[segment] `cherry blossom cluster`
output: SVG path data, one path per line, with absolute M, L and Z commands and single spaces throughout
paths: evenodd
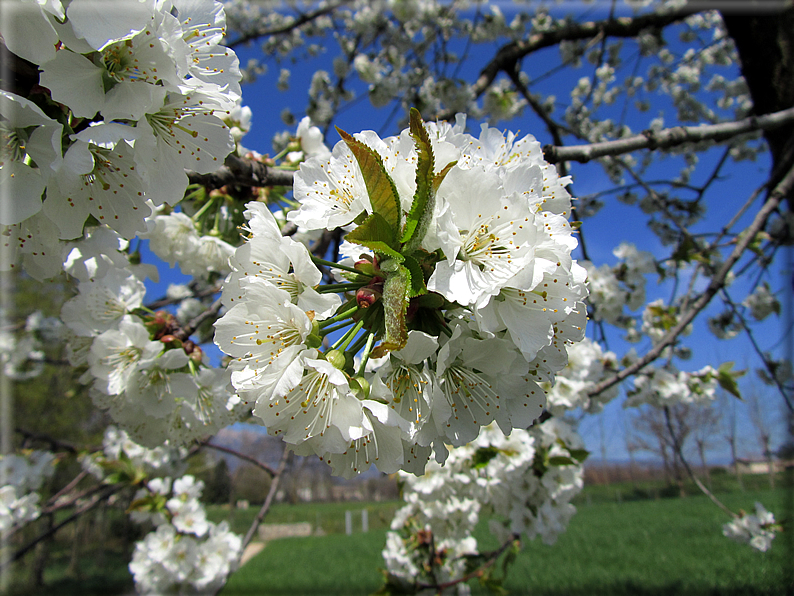
M 727 537 L 741 543 L 745 543 L 758 550 L 764 552 L 769 549 L 777 531 L 781 531 L 781 525 L 775 522 L 774 515 L 765 509 L 762 504 L 757 502 L 754 513 L 740 512 L 739 516 L 723 526 L 723 534 Z
M 131 517 L 139 523 L 152 522 L 156 528 L 136 544 L 129 567 L 139 594 L 148 595 L 171 594 L 213 594 L 224 585 L 227 577 L 236 567 L 242 548 L 242 539 L 230 531 L 227 521 L 216 524 L 207 520 L 205 511 L 199 500 L 204 485 L 192 476 L 186 475 L 173 480 L 169 477 L 155 478 L 148 481 L 146 487 L 137 492 L 131 508 Z
M 584 339 L 586 272 L 570 256 L 577 243 L 568 220 L 571 199 L 555 169 L 543 160 L 539 143 L 531 136 L 519 139 L 484 125 L 478 139 L 462 131 L 466 120 L 460 116 L 455 125 L 426 123 L 412 110 L 410 127 L 398 136 L 381 139 L 372 131 L 343 136 L 328 156 L 316 156 L 302 163 L 294 181 L 294 197 L 299 206 L 286 217 L 306 231 L 346 229 L 339 263 L 312 255 L 303 244 L 283 235 L 271 211 L 261 203 L 248 204 L 247 240 L 229 260 L 233 271 L 224 283 L 223 301 L 228 311 L 216 322 L 215 343 L 230 356 L 231 384 L 271 433 L 281 436 L 298 454 L 314 453 L 330 463 L 336 473 L 351 476 L 375 465 L 384 473 L 405 469 L 420 475 L 432 451 L 443 462 L 447 443 L 459 448 L 478 436 L 481 428 L 495 421 L 504 432 L 527 427 L 541 414 L 546 397 L 539 383 L 550 382 L 567 363 L 566 345 Z M 331 270 L 333 283 L 322 284 L 321 267 Z
M 244 411 L 239 399 L 227 390 L 224 371 L 210 366 L 207 355 L 191 340 L 182 341 L 173 335 L 177 326 L 173 316 L 164 311 L 150 312 L 142 306 L 146 286 L 139 277 L 151 272 L 148 265 L 131 267 L 125 252 L 127 242 L 111 229 L 102 226 L 93 230 L 86 240 L 76 243 L 67 256 L 65 270 L 78 281 L 78 294 L 63 305 L 61 318 L 70 332 L 68 357 L 72 366 L 88 368 L 81 381 L 91 385 L 91 396 L 96 406 L 109 412 L 116 424 L 120 425 L 137 441 L 152 448 L 170 439 L 180 445 L 212 433 L 238 420 Z
M 133 441 L 125 431 L 111 425 L 105 430 L 102 450 L 83 456 L 81 462 L 83 469 L 98 479 L 105 480 L 109 474 L 120 472 L 120 461 L 131 470 L 137 470 L 146 476 L 181 476 L 186 470 L 187 466 L 184 461 L 187 451 L 184 447 L 178 447 L 166 444 L 162 444 L 152 448 L 147 448 Z M 136 472 L 130 476 L 135 477 Z
M 204 173 L 215 171 L 234 148 L 232 133 L 222 119 L 240 102 L 238 57 L 220 43 L 226 31 L 222 5 L 214 0 L 152 0 L 123 2 L 108 20 L 105 7 L 91 0 L 73 0 L 64 7 L 60 0 L 41 2 L 8 4 L 0 29 L 5 45 L 15 55 L 33 63 L 40 69 L 39 82 L 22 95 L 0 91 L 0 125 L 3 140 L 0 161 L 0 181 L 11 193 L 0 217 L 4 241 L 0 247 L 3 269 L 16 268 L 21 260 L 27 273 L 38 279 L 52 277 L 62 270 L 65 240 L 81 239 L 87 220 L 105 224 L 128 240 L 146 229 L 145 218 L 158 206 L 178 203 L 188 184 L 186 169 Z
M 721 384 L 725 387 L 736 374 L 730 372 L 730 367 L 722 367 L 719 371 L 708 364 L 700 370 L 695 372 L 677 371 L 673 365 L 668 365 L 663 368 L 648 366 L 633 378 L 633 388 L 627 391 L 626 407 L 635 407 L 646 403 L 659 407 L 680 403 L 705 404 L 714 400 L 717 387 Z
M 482 517 L 491 517 L 490 530 L 503 542 L 523 536 L 530 540 L 538 536 L 546 544 L 553 544 L 560 533 L 564 532 L 575 510 L 570 501 L 583 487 L 583 461 L 587 455 L 581 439 L 569 424 L 558 418 L 552 418 L 527 430 L 516 429 L 507 437 L 494 425 L 486 426 L 477 438 L 469 444 L 452 450 L 444 466 L 431 463 L 422 477 L 402 473 L 404 506 L 395 514 L 383 553 L 388 575 L 386 581 L 394 586 L 418 588 L 420 584 L 443 584 L 462 579 L 467 567 L 466 558 L 478 555 L 477 540 L 471 534 Z
M 10 331 L 11 327 L 8 314 L 4 312 L 0 315 L 0 363 L 3 375 L 16 381 L 34 378 L 43 372 L 45 356 L 43 349 L 45 342 L 58 340 L 60 336 L 60 329 L 62 325 L 58 319 L 43 316 L 40 311 L 36 311 L 27 317 L 22 335 L 16 335 Z
M 541 384 L 546 393 L 547 399 L 546 410 L 555 417 L 578 408 L 587 413 L 599 413 L 604 405 L 617 397 L 619 390 L 617 384 L 591 397 L 588 392 L 600 381 L 617 370 L 617 359 L 614 353 L 603 350 L 599 344 L 585 337 L 581 342 L 568 346 L 568 365 L 557 374 L 554 383 L 546 382 Z
M 624 242 L 612 251 L 621 260 L 616 266 L 610 267 L 607 263 L 597 267 L 588 261 L 583 263 L 588 275 L 588 286 L 590 293 L 587 302 L 593 306 L 593 319 L 597 321 L 605 321 L 612 325 L 629 329 L 634 329 L 634 319 L 623 311 L 626 305 L 631 310 L 637 310 L 645 304 L 646 294 L 646 274 L 656 272 L 656 265 L 652 253 L 637 250 L 633 244 Z
M 39 502 L 40 496 L 38 492 L 45 480 L 54 473 L 56 461 L 54 455 L 50 452 L 34 450 L 24 454 L 10 454 L 0 455 L 0 533 L 4 534 L 16 526 L 21 526 L 38 518 L 40 514 Z

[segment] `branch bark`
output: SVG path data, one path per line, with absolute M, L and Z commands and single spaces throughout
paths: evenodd
M 311 12 L 303 14 L 293 21 L 280 27 L 256 30 L 243 35 L 239 38 L 227 43 L 227 47 L 233 48 L 250 42 L 261 37 L 289 33 L 313 21 L 322 16 L 330 14 L 339 8 L 352 2 L 352 0 L 343 0 L 317 9 Z
M 671 12 L 646 14 L 634 17 L 626 17 L 581 23 L 574 23 L 551 30 L 532 34 L 526 39 L 508 44 L 499 49 L 496 55 L 482 70 L 472 89 L 477 99 L 489 88 L 500 72 L 508 72 L 513 65 L 533 52 L 556 45 L 563 41 L 575 41 L 593 38 L 598 35 L 623 38 L 634 37 L 644 30 L 651 28 L 663 28 L 707 8 L 701 3 L 687 5 Z M 438 117 L 445 120 L 454 117 L 453 113 L 445 112 Z
M 550 163 L 570 161 L 585 163 L 591 160 L 606 156 L 615 156 L 643 149 L 664 149 L 690 143 L 708 141 L 721 142 L 743 134 L 760 130 L 769 131 L 789 126 L 794 124 L 794 108 L 790 108 L 762 116 L 752 116 L 742 120 L 717 124 L 685 127 L 681 126 L 657 131 L 647 130 L 637 135 L 623 139 L 583 145 L 561 146 L 547 145 L 543 147 L 544 158 Z
M 254 160 L 230 154 L 225 160 L 224 165 L 216 171 L 208 174 L 202 174 L 192 171 L 187 172 L 190 184 L 200 184 L 211 190 L 228 185 L 251 187 L 280 186 L 293 186 L 293 171 L 280 170 Z

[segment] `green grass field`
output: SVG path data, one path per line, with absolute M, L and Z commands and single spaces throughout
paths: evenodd
M 565 534 L 550 548 L 537 541 L 526 544 L 509 574 L 505 586 L 512 595 L 554 596 L 619 595 L 660 596 L 681 594 L 685 596 L 770 595 L 784 594 L 792 576 L 784 574 L 794 566 L 794 548 L 785 544 L 787 538 L 794 543 L 794 532 L 777 536 L 769 553 L 762 553 L 722 537 L 721 526 L 728 518 L 705 497 L 638 499 L 643 494 L 653 494 L 655 486 L 588 486 L 577 500 L 578 511 Z M 265 519 L 266 523 L 310 522 L 326 535 L 271 541 L 264 550 L 233 575 L 221 596 L 367 595 L 381 587 L 382 550 L 388 525 L 400 502 L 378 503 L 316 503 L 274 506 Z M 73 533 L 64 528 L 51 547 L 44 588 L 30 590 L 26 577 L 33 559 L 29 556 L 15 566 L 10 593 L 14 596 L 62 595 L 99 596 L 134 593 L 132 580 L 127 569 L 132 544 L 118 540 L 119 520 L 114 520 L 110 535 L 83 540 L 77 569 L 68 570 Z M 734 491 L 718 495 L 732 509 L 752 509 L 757 499 L 782 519 L 786 513 L 786 489 Z M 245 511 L 235 511 L 231 519 L 233 531 L 244 534 L 258 510 L 255 506 Z M 476 534 L 484 551 L 497 546 L 483 523 Z M 209 507 L 209 515 L 213 522 L 228 518 L 229 511 L 221 507 Z M 344 515 L 352 510 L 354 535 L 344 536 Z M 370 532 L 360 533 L 361 509 L 368 509 Z M 474 584 L 473 594 L 488 593 Z
M 761 553 L 721 536 L 721 526 L 728 518 L 704 496 L 681 498 L 581 505 L 568 530 L 552 548 L 535 541 L 526 545 L 509 574 L 505 587 L 513 595 L 608 595 L 617 594 L 649 596 L 678 595 L 773 595 L 786 593 L 787 570 L 792 562 L 783 536 L 777 537 L 770 552 Z M 234 575 L 221 596 L 344 595 L 366 595 L 376 590 L 382 583 L 377 569 L 383 565 L 380 553 L 384 543 L 385 529 L 362 534 L 283 539 L 273 542 Z M 760 500 L 771 510 L 783 513 L 785 491 L 777 490 L 720 495 L 729 507 L 752 509 L 755 500 Z M 482 524 L 478 536 L 483 550 L 497 546 Z M 488 593 L 475 584 L 474 594 Z

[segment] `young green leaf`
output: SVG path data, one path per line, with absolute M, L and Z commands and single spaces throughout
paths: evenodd
M 403 256 L 393 248 L 396 243 L 394 230 L 384 218 L 382 215 L 376 212 L 371 214 L 358 226 L 346 234 L 345 238 L 350 242 L 368 247 L 374 251 L 402 262 Z
M 381 299 L 384 309 L 385 334 L 382 343 L 372 351 L 371 358 L 383 357 L 387 352 L 401 349 L 406 345 L 408 336 L 405 321 L 411 275 L 407 269 L 395 260 L 381 263 L 382 270 L 387 272 L 387 277 L 384 283 L 383 295 Z
M 409 297 L 412 298 L 416 296 L 422 295 L 427 293 L 427 289 L 421 267 L 418 261 L 413 257 L 409 255 L 404 255 L 404 259 L 403 266 L 409 271 L 410 275 Z
M 378 153 L 343 130 L 337 128 L 338 132 L 350 149 L 359 164 L 365 183 L 373 211 L 381 215 L 393 230 L 395 236 L 399 233 L 401 221 L 401 204 L 395 184 L 387 172 Z
M 428 212 L 432 216 L 434 197 L 434 192 L 432 187 L 434 167 L 434 159 L 431 143 L 418 109 L 412 108 L 410 112 L 410 133 L 414 140 L 417 153 L 416 180 L 416 189 L 411 208 L 407 215 L 401 242 L 408 243 L 416 233 L 418 228 Z M 419 245 L 423 235 L 420 230 L 418 240 L 410 243 L 414 250 Z M 405 252 L 413 252 L 409 250 Z

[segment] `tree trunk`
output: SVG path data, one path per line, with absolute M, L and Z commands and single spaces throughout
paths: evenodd
M 763 115 L 794 106 L 794 7 L 791 3 L 746 1 L 729 4 L 720 1 L 720 12 L 729 34 L 736 44 L 741 63 L 741 72 L 747 82 L 754 105 L 753 111 L 754 115 Z M 794 125 L 790 125 L 764 133 L 773 159 L 773 171 L 770 189 L 779 181 L 794 160 Z M 790 208 L 794 208 L 794 198 L 791 194 L 788 198 Z

